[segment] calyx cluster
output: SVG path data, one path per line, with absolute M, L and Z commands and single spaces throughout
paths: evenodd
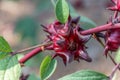
M 62 58 L 65 65 L 69 62 L 73 61 L 74 60 L 80 61 L 78 60 L 82 59 L 86 61 L 90 62 L 92 61 L 88 54 L 86 50 L 87 47 L 85 45 L 86 42 L 90 39 L 91 35 L 82 35 L 79 33 L 83 30 L 78 23 L 80 18 L 81 17 L 78 17 L 74 19 L 73 20 L 70 16 L 68 20 L 65 24 L 64 24 L 58 21 L 56 21 L 52 23 L 46 27 L 47 26 L 42 26 L 44 27 L 44 31 L 48 33 L 47 38 L 48 38 L 50 42 L 51 41 L 54 43 L 46 48 L 49 49 L 50 49 L 55 51 L 55 55 L 54 53 L 53 58 L 57 56 L 61 57 Z

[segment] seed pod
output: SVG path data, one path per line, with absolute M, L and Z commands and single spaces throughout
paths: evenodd
M 50 45 L 51 46 L 46 48 L 51 49 L 53 49 L 55 51 L 55 55 L 54 53 L 53 58 L 57 56 L 61 57 L 62 58 L 65 65 L 69 62 L 73 61 L 74 60 L 80 61 L 78 60 L 81 59 L 82 59 L 86 61 L 91 62 L 91 58 L 89 57 L 87 51 L 86 53 L 86 48 L 85 43 L 90 39 L 91 35 L 85 35 L 85 36 L 80 34 L 80 31 L 82 31 L 82 27 L 81 29 L 79 24 L 78 26 L 79 18 L 81 17 L 78 17 L 74 19 L 70 18 L 69 18 L 68 22 L 67 22 L 64 24 L 63 24 L 58 21 L 56 21 L 46 27 L 43 26 L 44 30 L 49 34 L 48 37 L 53 43 L 54 44 Z
M 120 45 L 120 29 L 110 29 L 112 30 L 108 30 L 106 33 L 106 39 L 105 52 L 106 57 L 107 55 L 108 51 L 117 51 Z

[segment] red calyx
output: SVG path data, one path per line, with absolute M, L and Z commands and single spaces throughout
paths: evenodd
M 45 30 L 48 34 L 49 33 L 48 37 L 51 42 L 52 40 L 53 44 L 48 47 L 48 49 L 51 49 L 55 51 L 55 53 L 53 57 L 53 58 L 57 56 L 61 57 L 62 58 L 65 65 L 69 62 L 73 61 L 74 60 L 80 61 L 78 60 L 81 59 L 85 60 L 89 62 L 91 62 L 91 58 L 89 57 L 87 51 L 86 53 L 86 48 L 85 43 L 89 40 L 91 35 L 86 35 L 84 36 L 80 34 L 80 30 L 81 32 L 82 30 L 78 24 L 79 18 L 81 17 L 76 17 L 78 18 L 72 19 L 70 17 L 69 21 L 64 24 L 60 23 L 59 21 L 55 21 L 55 22 L 51 24 L 46 27 L 44 25 L 44 32 Z
M 106 57 L 108 52 L 109 51 L 117 51 L 120 45 L 120 29 L 112 29 L 106 32 L 106 41 L 105 52 Z

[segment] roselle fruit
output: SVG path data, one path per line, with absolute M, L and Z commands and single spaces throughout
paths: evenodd
M 44 31 L 48 33 L 47 38 L 50 39 L 48 40 L 53 42 L 53 44 L 47 47 L 47 49 L 52 50 L 54 50 L 55 52 L 55 54 L 53 56 L 54 59 L 57 55 L 58 56 L 62 58 L 65 65 L 69 62 L 73 61 L 74 60 L 80 61 L 78 60 L 82 59 L 86 61 L 91 62 L 91 58 L 89 57 L 87 52 L 86 49 L 87 47 L 85 45 L 86 42 L 90 39 L 91 35 L 85 35 L 85 36 L 80 34 L 80 30 L 81 31 L 83 30 L 78 23 L 79 22 L 79 18 L 81 17 L 74 18 L 76 19 L 71 19 L 71 18 L 70 16 L 68 20 L 65 24 L 58 22 L 60 21 L 55 21 L 49 25 L 47 27 L 43 26 L 44 27 Z
M 116 51 L 117 51 L 120 45 L 120 29 L 111 29 L 107 31 L 106 34 L 106 39 L 105 52 L 106 57 L 108 52 L 109 51 L 113 51 L 111 52 Z

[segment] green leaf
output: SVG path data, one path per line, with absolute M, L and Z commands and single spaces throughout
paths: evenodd
M 8 56 L 8 53 L 4 52 L 0 52 L 0 60 L 1 60 Z
M 42 62 L 40 68 L 40 76 L 42 80 L 46 80 L 47 79 L 52 75 L 55 70 L 57 65 L 57 61 L 56 60 L 51 58 L 50 56 L 46 56 Z
M 0 60 L 0 80 L 19 80 L 19 78 L 21 74 L 21 67 L 18 61 L 17 56 L 8 56 L 4 59 Z
M 116 51 L 115 61 L 118 63 L 120 63 L 120 49 L 118 49 L 117 53 Z
M 12 50 L 7 41 L 1 36 L 0 37 L 0 52 L 12 52 Z
M 107 76 L 101 73 L 89 70 L 82 70 L 71 74 L 57 80 L 109 80 Z
M 40 80 L 38 77 L 33 74 L 30 74 L 30 75 L 27 80 Z
M 82 28 L 84 29 L 88 29 L 93 28 L 97 26 L 96 23 L 87 17 L 82 15 L 79 15 L 72 6 L 73 5 L 69 4 L 70 9 L 70 13 L 72 17 L 76 17 L 80 16 L 80 21 L 79 22 Z
M 62 23 L 64 23 L 68 20 L 69 14 L 69 7 L 66 1 L 67 0 L 58 0 L 56 6 L 55 10 L 57 19 Z

